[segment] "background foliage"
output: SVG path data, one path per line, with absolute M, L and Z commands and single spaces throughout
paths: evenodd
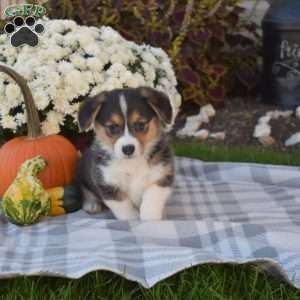
M 161 47 L 168 52 L 172 59 L 179 84 L 179 89 L 185 101 L 191 101 L 200 105 L 209 102 L 221 105 L 227 96 L 244 96 L 254 91 L 257 83 L 257 62 L 259 51 L 257 29 L 255 23 L 246 23 L 241 17 L 245 10 L 238 5 L 239 0 L 93 0 L 51 0 L 47 4 L 50 18 L 68 18 L 76 20 L 79 24 L 100 26 L 108 25 L 118 30 L 124 37 L 139 43 L 148 43 L 152 45 Z

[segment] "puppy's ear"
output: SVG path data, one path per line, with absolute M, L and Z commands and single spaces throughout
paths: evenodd
M 87 99 L 83 101 L 79 109 L 78 116 L 78 120 L 79 126 L 81 131 L 86 131 L 92 129 L 96 117 L 100 110 L 102 105 L 106 98 L 106 94 L 107 93 L 103 92 L 91 98 L 87 98 Z
M 162 92 L 149 87 L 140 87 L 138 89 L 142 97 L 146 98 L 146 100 L 151 107 L 155 112 L 164 125 L 169 124 L 171 124 L 173 116 L 173 112 L 170 100 L 166 94 Z

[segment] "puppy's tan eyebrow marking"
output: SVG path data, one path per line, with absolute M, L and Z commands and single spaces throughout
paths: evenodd
M 110 119 L 110 122 L 115 123 L 119 125 L 122 125 L 123 121 L 121 116 L 118 114 L 114 113 L 114 115 L 113 113 Z
M 115 138 L 108 136 L 106 131 L 104 127 L 98 123 L 96 123 L 95 128 L 96 135 L 101 142 L 106 145 L 110 147 L 114 147 L 113 146 L 115 142 Z
M 139 121 L 146 121 L 140 114 L 139 112 L 135 110 L 135 111 L 132 112 L 129 117 L 129 122 L 132 123 Z

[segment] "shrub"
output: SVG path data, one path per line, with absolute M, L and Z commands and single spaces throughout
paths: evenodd
M 256 26 L 252 23 L 243 22 L 240 17 L 244 10 L 238 6 L 238 0 L 94 0 L 50 0 L 48 4 L 51 18 L 72 18 L 81 24 L 90 25 L 108 25 L 113 27 L 125 37 L 139 43 L 146 43 L 163 48 L 170 56 L 173 62 L 179 84 L 179 89 L 185 101 L 192 101 L 200 105 L 209 102 L 217 104 L 222 103 L 226 96 L 239 96 L 248 94 L 254 90 L 257 80 L 257 63 L 258 51 Z
M 178 111 L 181 102 L 181 98 L 176 89 L 177 82 L 172 66 L 167 55 L 162 49 L 144 45 L 138 45 L 121 37 L 119 33 L 109 27 L 104 26 L 100 28 L 81 26 L 70 20 L 50 20 L 44 23 L 46 30 L 41 36 L 38 46 L 34 47 L 26 46 L 16 48 L 10 45 L 7 34 L 0 35 L 0 63 L 4 63 L 12 67 L 18 72 L 25 77 L 31 90 L 42 121 L 42 129 L 44 134 L 55 134 L 61 132 L 66 135 L 74 136 L 78 135 L 77 115 L 80 102 L 85 100 L 87 96 L 93 96 L 103 91 L 126 87 L 151 86 L 168 94 L 174 111 Z M 0 72 L 0 140 L 9 138 L 13 134 L 22 134 L 25 128 L 26 120 L 24 109 L 24 102 L 19 88 L 15 82 L 4 74 Z

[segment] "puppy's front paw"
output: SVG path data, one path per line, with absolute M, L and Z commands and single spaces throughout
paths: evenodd
M 94 214 L 98 213 L 102 211 L 102 207 L 101 204 L 98 203 L 93 201 L 84 201 L 83 205 L 83 209 L 88 213 L 90 214 Z
M 110 208 L 113 213 L 117 219 L 122 220 L 135 220 L 139 219 L 139 214 L 137 210 L 129 200 L 124 200 L 120 201 L 116 200 L 104 200 L 105 205 Z
M 137 220 L 139 219 L 139 215 L 138 211 L 133 211 L 131 212 L 127 212 L 120 214 L 116 215 L 117 219 L 121 220 L 125 220 L 129 221 L 132 220 Z
M 155 221 L 162 220 L 163 218 L 163 212 L 158 210 L 141 209 L 140 216 L 141 220 L 146 221 Z
M 142 203 L 140 209 L 140 216 L 141 220 L 148 221 L 162 220 L 164 211 L 165 204 L 168 198 L 169 198 L 172 191 L 171 188 L 167 187 L 162 187 L 157 185 L 153 185 L 146 190 L 143 196 Z

